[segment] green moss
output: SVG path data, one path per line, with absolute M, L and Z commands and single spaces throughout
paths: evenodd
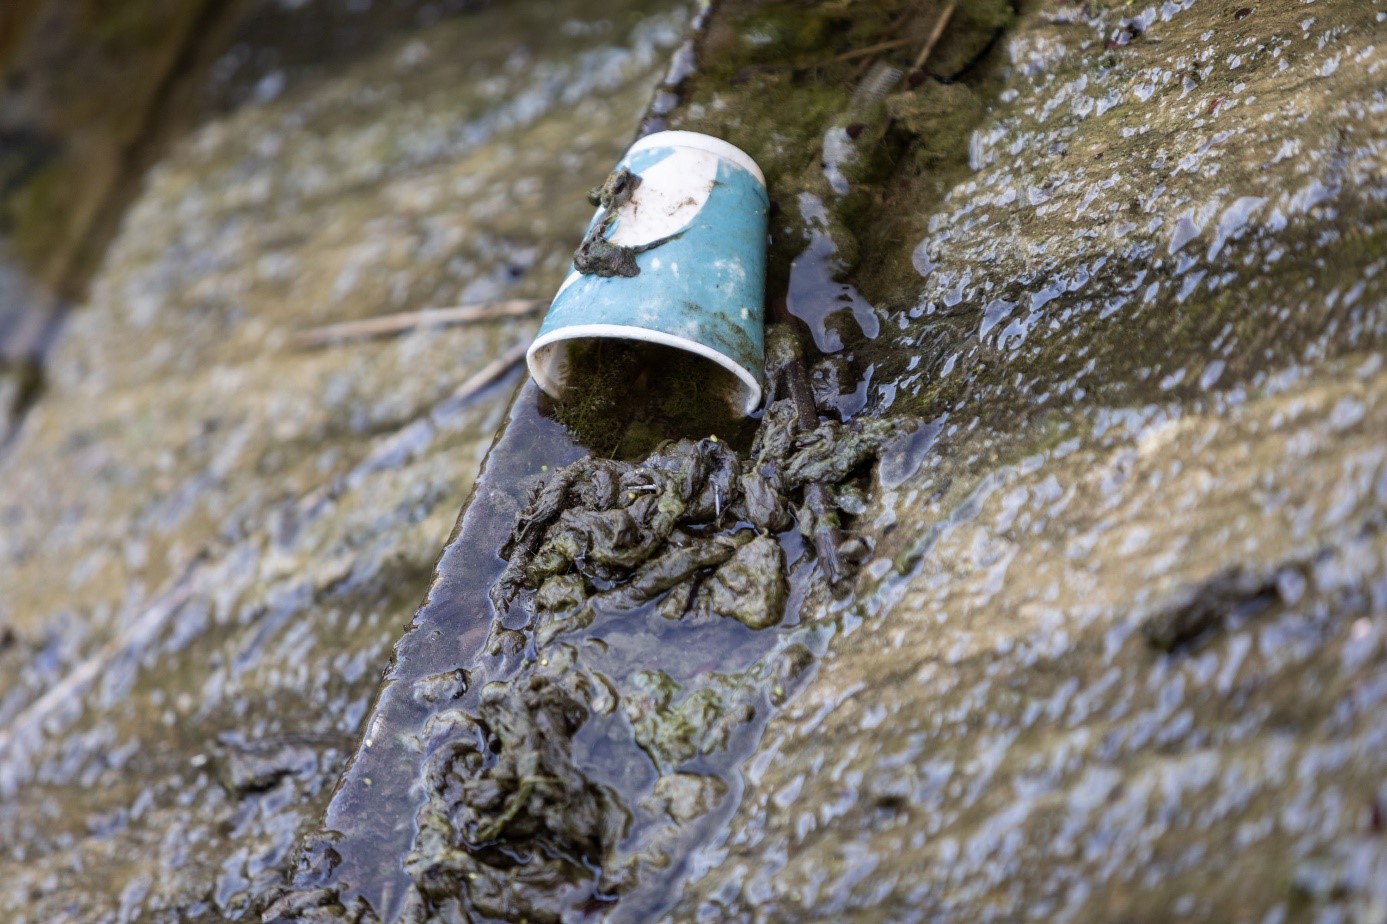
M 0 212 L 14 252 L 21 261 L 33 267 L 43 266 L 66 245 L 71 234 L 70 222 L 74 205 L 74 194 L 78 188 L 73 165 L 64 161 L 56 161 L 37 171 L 5 201 L 0 202 Z
M 167 39 L 171 19 L 176 21 L 179 7 L 196 7 L 197 4 L 169 4 L 155 0 L 83 0 L 80 6 L 83 27 L 89 39 L 114 54 L 128 55 L 141 53 L 160 45 Z
M 1015 19 L 1015 12 L 1012 0 L 965 0 L 956 7 L 953 24 L 955 28 L 989 30 L 993 31 L 1009 27 Z
M 786 54 L 801 54 L 818 50 L 826 40 L 829 23 L 825 17 L 810 15 L 797 15 L 782 8 L 772 8 L 757 11 L 743 20 L 739 29 L 746 62 L 764 61 L 774 63 L 783 62 Z
M 962 84 L 946 84 L 931 79 L 925 81 L 916 89 L 892 95 L 885 103 L 896 130 L 910 140 L 908 152 L 914 168 L 919 172 L 936 167 L 958 157 L 960 149 L 966 150 L 967 138 L 983 116 L 983 103 L 972 89 Z
M 780 2 L 740 11 L 728 7 L 725 22 L 728 34 L 735 35 L 735 48 L 722 48 L 721 69 L 763 63 L 778 67 L 790 66 L 798 70 L 822 66 L 838 54 L 879 42 L 897 20 L 905 5 L 900 2 L 830 0 L 810 5 L 803 2 Z
M 752 155 L 765 172 L 773 207 L 768 268 L 768 300 L 773 304 L 787 287 L 790 265 L 806 246 L 806 225 L 796 203 L 802 192 L 814 194 L 831 209 L 841 273 L 874 302 L 904 291 L 915 276 L 904 241 L 919 240 L 918 225 L 966 170 L 968 135 L 981 119 L 998 68 L 987 52 L 1015 15 L 1011 0 L 973 0 L 957 8 L 934 51 L 926 70 L 957 82 L 902 78 L 885 101 L 870 94 L 853 102 L 874 62 L 890 65 L 905 75 L 943 10 L 942 3 L 860 2 L 772 3 L 739 16 L 735 7 L 723 7 L 729 25 L 709 37 L 704 70 L 690 79 L 686 94 L 689 103 L 671 118 L 671 127 L 704 132 L 726 138 Z M 858 157 L 845 168 L 851 182 L 848 196 L 835 196 L 828 190 L 821 160 L 825 131 L 852 126 Z
M 569 379 L 573 384 L 568 395 L 552 404 L 552 415 L 571 429 L 578 441 L 600 455 L 623 459 L 639 459 L 665 439 L 715 436 L 735 446 L 748 445 L 755 423 L 744 418 L 737 404 L 736 382 L 730 375 L 705 359 L 671 348 L 612 340 L 596 340 L 575 345 L 569 351 Z

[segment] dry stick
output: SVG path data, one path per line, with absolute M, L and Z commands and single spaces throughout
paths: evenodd
M 205 558 L 199 554 L 172 583 L 171 588 L 154 600 L 144 612 L 137 616 L 115 637 L 65 675 L 32 704 L 12 718 L 0 732 L 0 762 L 17 757 L 23 762 L 31 756 L 25 749 L 36 745 L 43 734 L 44 725 L 52 715 L 85 695 L 116 659 L 138 657 L 145 651 L 169 621 L 192 596 L 194 579 Z M 12 764 L 8 773 L 16 772 Z
M 832 63 L 839 63 L 889 50 L 910 44 L 912 40 L 907 38 L 887 41 L 841 54 L 832 59 Z
M 467 400 L 491 384 L 524 359 L 530 345 L 528 341 L 523 341 L 514 345 L 506 352 L 473 375 L 458 387 L 444 403 L 450 405 Z
M 925 43 L 921 48 L 911 68 L 911 73 L 920 70 L 926 62 L 942 35 L 956 7 L 956 0 L 950 0 L 939 17 Z
M 910 69 L 910 74 L 919 71 L 929 58 L 948 24 L 956 8 L 956 0 L 951 0 L 936 21 L 929 35 L 917 55 Z M 860 79 L 873 62 L 869 59 L 862 63 L 854 73 L 854 80 Z M 907 43 L 903 41 L 891 45 Z
M 941 37 L 956 7 L 956 0 L 950 0 L 936 21 L 930 33 L 911 66 L 909 73 L 913 74 L 919 72 L 929 58 Z M 895 89 L 902 75 L 898 69 L 887 67 L 888 72 L 894 72 L 887 81 L 873 90 L 873 95 L 879 99 Z M 874 63 L 872 59 L 867 59 L 860 65 L 853 79 L 862 81 L 857 88 L 857 93 L 861 92 L 870 75 L 863 81 L 862 75 L 866 68 Z M 891 122 L 889 117 L 887 123 L 888 129 Z
M 428 413 L 376 444 L 364 458 L 354 466 L 340 484 L 350 486 L 371 473 L 399 464 L 398 459 L 403 455 L 416 456 L 435 436 L 439 427 L 468 400 L 499 379 L 524 358 L 529 346 L 528 342 L 522 341 L 467 379 L 448 396 L 438 401 Z M 340 486 L 334 486 L 308 494 L 300 503 L 301 512 L 314 509 L 326 499 L 337 496 Z
M 317 327 L 300 332 L 295 337 L 295 345 L 302 349 L 313 349 L 339 342 L 383 337 L 401 334 L 426 326 L 438 327 L 481 322 L 531 314 L 544 305 L 545 301 L 538 299 L 515 299 L 500 302 L 407 312 Z

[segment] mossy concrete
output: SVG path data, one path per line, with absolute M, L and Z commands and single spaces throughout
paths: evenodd
M 1384 339 L 1382 157 L 1380 3 L 1184 3 L 1027 6 L 1003 40 L 957 83 L 922 79 L 885 97 L 887 115 L 845 192 L 833 191 L 808 139 L 834 131 L 832 117 L 798 128 L 803 160 L 779 179 L 792 312 L 805 253 L 835 254 L 830 270 L 861 299 L 816 322 L 839 337 L 838 375 L 866 382 L 862 414 L 923 416 L 938 428 L 877 483 L 863 517 L 876 557 L 846 602 L 811 593 L 804 615 L 837 614 L 838 631 L 805 691 L 769 723 L 737 813 L 694 862 L 711 865 L 668 910 L 666 919 L 790 921 L 1290 919 L 1381 914 L 1386 856 L 1380 837 L 1384 727 L 1373 706 L 1387 669 L 1380 637 L 1387 611 L 1375 587 L 1384 564 Z M 729 133 L 776 135 L 740 116 L 754 88 L 714 87 L 688 114 L 690 123 Z M 832 217 L 818 226 L 837 247 L 805 242 L 788 201 L 817 201 Z
M 293 335 L 313 324 L 497 298 L 548 295 L 557 285 L 590 210 L 581 191 L 607 172 L 629 138 L 686 17 L 662 4 L 616 4 L 595 16 L 573 2 L 498 8 L 401 38 L 265 102 L 248 104 L 184 137 L 149 175 L 48 366 L 49 388 L 0 462 L 0 879 L 0 913 L 10 920 L 250 920 L 267 891 L 284 881 L 298 841 L 316 822 L 354 744 L 391 647 L 427 590 L 436 562 L 521 372 L 519 366 L 464 402 L 450 398 L 459 385 L 532 332 L 536 319 L 413 332 L 393 339 L 299 351 Z

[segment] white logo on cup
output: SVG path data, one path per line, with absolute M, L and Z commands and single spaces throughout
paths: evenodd
M 668 237 L 688 227 L 705 205 L 715 184 L 719 161 L 715 155 L 704 151 L 682 149 L 640 173 L 642 181 L 629 201 L 618 211 L 618 222 L 608 235 L 608 241 L 621 246 L 635 247 Z

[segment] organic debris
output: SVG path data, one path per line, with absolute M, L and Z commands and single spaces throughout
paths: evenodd
M 781 623 L 790 591 L 785 550 L 795 528 L 820 541 L 828 519 L 838 539 L 845 508 L 811 510 L 807 495 L 817 486 L 828 500 L 854 496 L 846 487 L 910 424 L 904 422 L 819 420 L 803 382 L 803 364 L 781 330 L 772 341 L 773 383 L 786 395 L 772 400 L 745 456 L 715 437 L 665 442 L 639 463 L 587 457 L 555 472 L 534 491 L 501 552 L 510 562 L 490 594 L 497 611 L 488 652 L 517 668 L 482 688 L 473 708 L 460 704 L 431 716 L 416 742 L 425 758 L 417 836 L 406 867 L 415 885 L 404 920 L 464 919 L 470 913 L 498 919 L 558 923 L 574 908 L 597 908 L 632 890 L 652 870 L 669 869 L 728 790 L 713 767 L 767 708 L 781 703 L 814 659 L 807 648 L 788 639 L 751 663 L 682 678 L 637 664 L 613 670 L 602 654 L 608 643 L 580 630 L 607 618 L 649 607 L 654 622 L 677 621 L 692 633 L 729 618 L 758 631 Z M 608 764 L 624 773 L 649 773 L 646 796 L 625 803 L 603 775 Z M 445 702 L 466 686 L 432 677 L 419 689 L 432 702 Z M 527 625 L 507 617 L 516 606 L 529 609 Z
M 541 646 L 557 633 L 590 625 L 599 611 L 626 611 L 671 592 L 661 611 L 674 619 L 687 613 L 729 615 L 756 629 L 778 624 L 785 599 L 784 557 L 771 535 L 795 525 L 812 541 L 832 583 L 847 575 L 846 561 L 861 558 L 860 542 L 838 535 L 844 512 L 835 491 L 912 425 L 902 420 L 818 421 L 796 356 L 781 366 L 788 394 L 769 403 L 747 458 L 714 437 L 668 442 L 639 463 L 587 457 L 554 474 L 533 496 L 501 551 L 510 563 L 490 594 L 498 611 L 505 612 L 521 590 L 532 590 Z

